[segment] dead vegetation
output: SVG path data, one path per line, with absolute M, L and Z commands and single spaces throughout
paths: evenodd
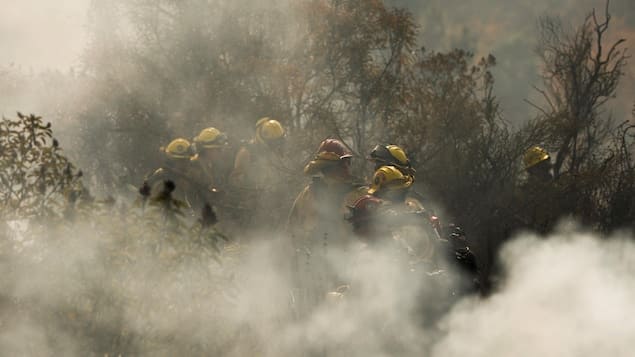
M 520 164 L 523 151 L 533 144 L 543 145 L 554 153 L 555 192 L 568 204 L 551 206 L 553 221 L 570 215 L 599 232 L 635 227 L 635 188 L 633 118 L 611 118 L 609 107 L 627 59 L 622 40 L 606 44 L 610 20 L 607 8 L 603 19 L 594 11 L 578 26 L 567 27 L 554 17 L 540 20 L 540 50 L 544 82 L 536 86 L 544 101 L 530 104 L 538 109 L 537 116 L 517 130 L 505 121 L 493 92 L 495 82 L 490 70 L 497 63 L 493 55 L 480 59 L 461 49 L 442 54 L 420 48 L 412 15 L 403 10 L 388 8 L 381 1 L 340 0 L 313 0 L 294 3 L 291 16 L 274 7 L 258 14 L 217 1 L 124 1 L 122 6 L 133 18 L 134 42 L 88 49 L 87 77 L 96 99 L 73 115 L 83 123 L 78 133 L 81 164 L 104 190 L 117 196 L 127 184 L 136 184 L 158 161 L 157 148 L 174 136 L 192 136 L 202 126 L 214 125 L 235 134 L 234 144 L 250 136 L 238 128 L 251 127 L 257 118 L 266 115 L 279 118 L 289 130 L 285 169 L 298 173 L 289 180 L 289 199 L 302 185 L 301 166 L 324 136 L 343 138 L 357 155 L 356 172 L 361 178 L 369 174 L 363 157 L 375 143 L 397 143 L 405 148 L 417 170 L 418 191 L 449 220 L 464 227 L 477 253 L 483 274 L 489 275 L 499 246 L 517 230 L 531 226 L 524 204 L 537 198 L 518 193 L 523 174 Z M 133 354 L 156 347 L 158 355 L 186 351 L 190 354 L 221 354 L 236 336 L 218 326 L 188 326 L 194 330 L 156 330 L 162 319 L 146 306 L 146 298 L 176 319 L 197 321 L 192 303 L 206 304 L 209 296 L 219 296 L 217 280 L 228 286 L 235 245 L 214 228 L 213 211 L 207 209 L 194 221 L 173 198 L 167 186 L 164 195 L 152 198 L 143 189 L 135 202 L 94 199 L 82 183 L 82 173 L 63 154 L 49 124 L 36 116 L 19 114 L 15 119 L 4 118 L 0 123 L 0 214 L 4 223 L 2 279 L 7 285 L 32 275 L 47 283 L 58 303 L 44 302 L 28 289 L 3 289 L 0 308 L 22 321 L 34 319 L 46 329 L 59 329 L 82 338 L 85 350 L 98 355 Z M 80 248 L 107 270 L 86 276 L 76 263 L 61 277 L 37 269 L 59 258 L 64 250 Z M 274 19 L 286 19 L 294 29 L 294 38 L 284 42 L 286 31 Z M 164 286 L 144 286 L 144 274 L 159 275 Z M 130 310 L 138 311 L 135 332 L 123 321 Z M 224 22 L 211 23 L 209 14 L 222 8 Z M 76 236 L 78 227 L 91 232 L 89 243 Z M 225 334 L 211 345 L 205 338 L 220 332 Z M 76 353 L 54 345 L 51 354 Z M 178 295 L 178 291 L 198 291 L 195 297 Z M 97 28 L 97 37 L 117 32 Z M 27 228 L 16 228 L 16 221 L 28 220 Z M 105 4 L 97 16 L 110 15 Z M 19 237 L 42 237 L 32 242 Z M 281 202 L 269 203 L 274 210 Z

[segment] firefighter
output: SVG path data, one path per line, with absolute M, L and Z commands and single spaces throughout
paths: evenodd
M 213 190 L 222 191 L 226 189 L 233 166 L 233 161 L 231 158 L 231 148 L 226 134 L 214 127 L 210 127 L 202 130 L 193 140 L 193 144 L 196 155 L 197 162 L 203 175 Z
M 357 235 L 370 246 L 380 243 L 380 246 L 391 244 L 401 252 L 401 256 L 414 269 L 422 269 L 429 272 L 450 270 L 460 272 L 461 280 L 466 284 L 456 285 L 456 291 L 467 292 L 476 292 L 480 287 L 477 262 L 466 236 L 461 228 L 452 224 L 443 227 L 437 216 L 425 210 L 419 201 L 409 196 L 414 180 L 413 176 L 405 175 L 396 166 L 382 166 L 375 173 L 367 195 L 355 202 L 350 220 Z
M 572 211 L 572 195 L 565 195 L 566 189 L 561 176 L 557 181 L 553 176 L 551 158 L 548 152 L 540 146 L 532 146 L 523 154 L 523 165 L 527 175 L 527 180 L 522 183 L 516 193 L 515 216 L 520 223 L 520 228 L 530 229 L 541 234 L 547 234 L 556 224 L 560 214 Z
M 424 214 L 425 210 L 417 200 L 407 196 L 414 182 L 413 176 L 403 174 L 396 166 L 381 166 L 374 173 L 371 184 L 366 195 L 357 200 L 351 208 L 350 221 L 356 234 L 363 239 L 371 241 L 387 237 L 400 225 L 415 217 L 410 213 Z
M 392 166 L 398 168 L 403 174 L 407 175 L 414 176 L 415 172 L 405 152 L 400 146 L 390 144 L 392 145 L 376 145 L 371 151 L 367 159 L 375 164 L 374 171 L 378 170 L 381 166 Z
M 535 182 L 548 182 L 553 180 L 553 175 L 551 171 L 552 166 L 551 163 L 551 158 L 548 152 L 540 146 L 533 146 L 525 152 L 523 158 L 524 168 L 529 176 L 529 180 Z
M 262 174 L 261 169 L 265 167 L 271 167 L 270 162 L 279 161 L 282 153 L 282 146 L 284 142 L 285 135 L 285 131 L 280 122 L 274 119 L 266 118 L 261 118 L 256 124 L 256 132 L 254 138 L 240 148 L 236 156 L 233 170 L 231 174 L 232 179 L 239 185 L 258 184 L 258 181 L 262 181 Z
M 276 231 L 283 220 L 284 213 L 288 211 L 288 204 L 291 200 L 288 190 L 289 171 L 283 161 L 283 147 L 285 139 L 285 129 L 278 120 L 267 118 L 262 118 L 255 124 L 255 134 L 253 139 L 243 145 L 238 152 L 234 161 L 234 166 L 229 178 L 236 196 L 234 200 L 238 207 L 234 215 L 241 227 L 248 229 L 258 227 L 260 231 Z
M 352 205 L 360 197 L 365 193 L 363 185 L 355 184 L 351 172 L 351 153 L 343 143 L 336 139 L 327 139 L 322 141 L 315 156 L 304 168 L 304 174 L 311 177 L 311 183 L 305 187 L 295 200 L 288 219 L 288 229 L 293 234 L 307 236 L 317 236 L 321 238 L 326 231 L 336 227 L 336 231 L 342 228 L 343 218 L 348 211 L 347 207 Z M 348 235 L 342 232 L 336 232 L 337 237 L 332 237 L 339 241 L 346 239 Z M 320 233 L 315 234 L 318 229 Z
M 375 173 L 367 195 L 356 201 L 352 208 L 350 220 L 356 233 L 361 239 L 371 242 L 392 238 L 399 241 L 402 246 L 417 260 L 438 265 L 443 263 L 440 259 L 446 253 L 468 265 L 473 266 L 474 258 L 461 228 L 454 225 L 443 227 L 438 217 L 425 209 L 417 199 L 410 197 L 409 193 L 414 182 L 414 176 L 404 175 L 396 166 L 382 166 Z M 407 226 L 420 228 L 420 234 L 394 234 Z
M 288 217 L 287 232 L 291 240 L 286 247 L 292 259 L 291 274 L 295 287 L 293 291 L 296 311 L 301 314 L 307 312 L 321 302 L 328 292 L 343 284 L 342 270 L 346 264 L 345 260 L 337 257 L 346 256 L 351 244 L 356 242 L 350 239 L 352 232 L 345 219 L 349 206 L 365 193 L 365 187 L 355 184 L 351 172 L 351 153 L 343 143 L 336 139 L 326 139 L 320 143 L 314 158 L 304 167 L 304 174 L 311 177 L 311 181 L 300 193 L 295 200 Z M 334 261 L 340 261 L 342 265 L 335 267 L 330 263 Z
M 152 198 L 156 198 L 167 194 L 188 209 L 193 213 L 198 213 L 209 200 L 209 194 L 208 189 L 205 184 L 196 179 L 193 163 L 195 159 L 191 143 L 187 140 L 183 138 L 178 138 L 171 141 L 166 147 L 161 149 L 165 156 L 163 165 L 145 178 L 141 191 L 143 195 L 145 193 Z

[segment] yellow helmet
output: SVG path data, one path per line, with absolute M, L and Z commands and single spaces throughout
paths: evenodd
M 183 138 L 178 138 L 173 140 L 169 143 L 167 147 L 161 149 L 169 158 L 176 159 L 191 159 L 191 145 L 189 141 Z
M 227 136 L 219 130 L 213 127 L 203 129 L 194 139 L 194 142 L 198 148 L 199 147 L 209 149 L 218 148 L 223 147 L 226 143 Z
M 401 169 L 407 174 L 414 174 L 415 170 L 413 169 L 409 160 L 404 150 L 399 145 L 376 145 L 372 150 L 368 159 L 374 162 L 378 165 L 382 166 L 384 165 L 395 166 Z
M 259 120 L 256 124 L 256 140 L 260 143 L 269 143 L 280 139 L 285 135 L 285 131 L 279 121 L 266 117 Z
M 525 169 L 526 170 L 542 162 L 550 159 L 550 156 L 546 150 L 541 147 L 537 146 L 533 146 L 526 151 L 523 158 L 523 161 Z
M 413 176 L 403 174 L 400 170 L 393 166 L 383 166 L 375 171 L 372 183 L 368 191 L 368 194 L 374 195 L 377 191 L 386 189 L 391 190 L 396 190 L 409 188 L 413 184 L 414 180 Z
M 405 166 L 409 165 L 409 161 L 404 150 L 400 147 L 396 145 L 388 145 L 386 147 L 390 153 L 392 157 L 396 159 L 400 164 Z

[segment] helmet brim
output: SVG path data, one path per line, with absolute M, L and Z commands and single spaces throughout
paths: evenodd
M 335 164 L 339 162 L 337 161 L 323 160 L 313 160 L 311 161 L 305 166 L 304 171 L 305 175 L 314 175 L 320 173 L 323 169 L 327 167 Z
M 167 157 L 171 159 L 180 159 L 178 160 L 184 159 L 188 159 L 188 160 L 192 159 L 192 156 L 188 155 L 184 155 L 174 154 L 166 153 Z
M 398 184 L 390 184 L 390 183 L 384 186 L 372 186 L 368 189 L 367 193 L 371 195 L 373 195 L 377 192 L 382 189 L 393 191 L 402 189 L 406 189 L 410 188 L 413 184 L 414 180 L 412 176 L 406 176 L 406 180 Z
M 225 145 L 221 144 L 206 144 L 208 145 L 203 144 L 199 144 L 200 148 L 207 149 L 219 149 L 225 147 Z
M 538 158 L 528 165 L 524 166 L 526 170 L 531 168 L 541 163 L 550 159 L 550 155 L 548 154 L 543 154 L 542 156 Z

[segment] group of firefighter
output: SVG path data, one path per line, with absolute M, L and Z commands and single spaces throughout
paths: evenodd
M 375 146 L 366 159 L 373 163 L 373 173 L 369 182 L 357 182 L 352 173 L 352 152 L 343 141 L 333 138 L 323 140 L 302 172 L 309 182 L 296 197 L 288 211 L 275 206 L 289 194 L 289 179 L 284 177 L 289 171 L 282 156 L 286 131 L 279 121 L 268 117 L 257 121 L 253 138 L 237 147 L 231 144 L 228 135 L 213 127 L 206 128 L 191 139 L 177 138 L 162 149 L 165 159 L 161 167 L 146 177 L 145 187 L 152 187 L 153 192 L 164 190 L 165 182 L 171 182 L 175 194 L 193 213 L 211 205 L 220 217 L 219 222 L 227 221 L 227 227 L 238 227 L 245 236 L 250 233 L 286 237 L 280 240 L 287 257 L 286 266 L 298 288 L 293 297 L 297 304 L 307 306 L 324 296 L 341 297 L 348 288 L 345 279 L 330 262 L 338 260 L 332 254 L 358 254 L 349 251 L 353 246 L 368 251 L 380 246 L 392 246 L 399 255 L 395 258 L 411 268 L 420 266 L 428 272 L 452 269 L 461 271 L 469 276 L 469 289 L 478 290 L 478 265 L 472 248 L 461 228 L 452 224 L 443 224 L 434 213 L 424 208 L 413 188 L 416 172 L 403 149 L 399 145 L 381 144 Z M 533 146 L 525 154 L 524 163 L 531 180 L 549 181 L 549 154 L 541 148 Z

